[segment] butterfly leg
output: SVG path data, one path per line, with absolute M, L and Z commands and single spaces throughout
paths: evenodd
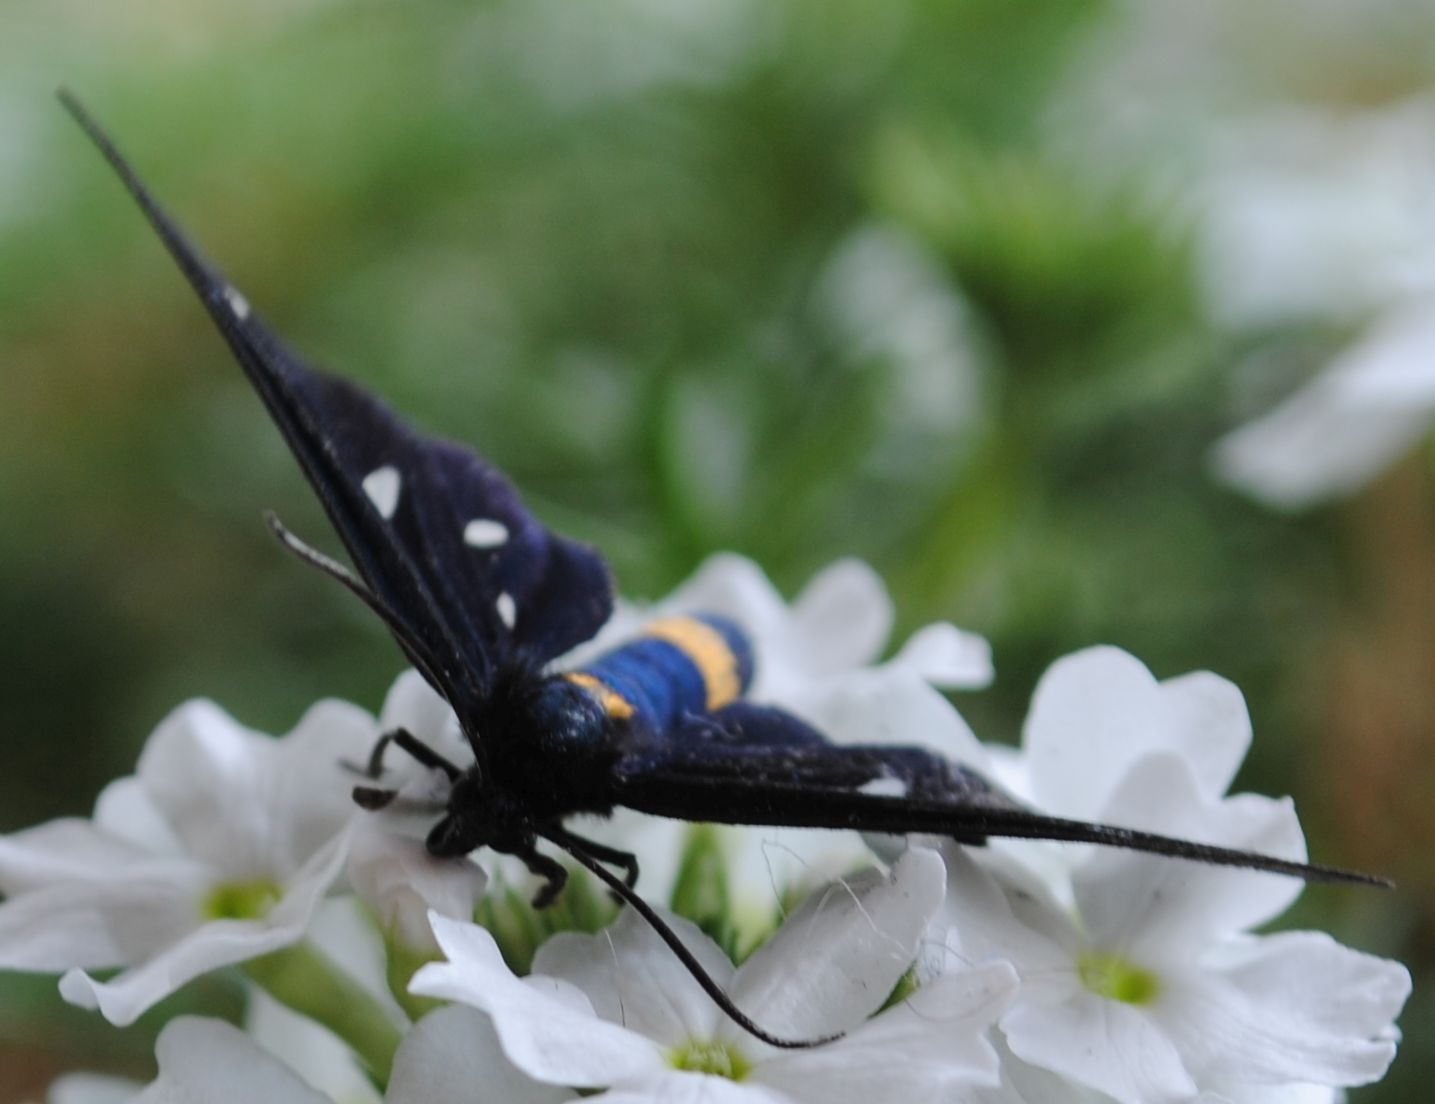
M 431 769 L 442 770 L 451 781 L 456 781 L 461 772 L 457 766 L 415 737 L 401 726 L 380 736 L 372 750 L 366 765 L 362 767 L 347 762 L 343 765 L 369 779 L 379 779 L 384 773 L 383 758 L 390 744 L 399 747 L 422 765 Z M 395 800 L 399 791 L 393 788 L 359 785 L 354 787 L 352 795 L 355 803 L 368 810 L 375 811 L 385 808 Z
M 568 878 L 568 872 L 562 865 L 552 858 L 541 853 L 530 843 L 526 850 L 514 852 L 535 876 L 544 879 L 545 883 L 532 898 L 532 906 L 536 909 L 544 909 L 554 902 L 565 886 Z
M 400 727 L 380 736 L 373 749 L 362 773 L 373 780 L 383 775 L 383 760 L 389 745 L 397 746 L 422 765 L 431 769 L 442 770 L 451 781 L 456 781 L 462 772 L 457 766 L 414 736 L 404 728 Z
M 639 877 L 639 865 L 636 855 L 600 843 L 575 834 L 560 825 L 555 825 L 544 832 L 545 837 L 564 847 L 578 847 L 603 863 L 620 868 L 624 873 L 624 881 L 628 888 L 634 888 Z

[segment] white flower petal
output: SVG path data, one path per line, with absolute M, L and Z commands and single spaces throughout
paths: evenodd
M 182 1017 L 167 1024 L 155 1046 L 160 1076 L 134 1099 L 134 1104 L 252 1104 L 260 1100 L 268 1104 L 332 1104 L 329 1100 L 310 1088 L 284 1066 L 263 1052 L 255 1043 L 237 1029 L 221 1021 L 196 1017 Z
M 1162 681 L 1159 685 L 1171 739 L 1170 747 L 1178 752 L 1193 772 L 1203 795 L 1214 799 L 1225 794 L 1244 760 L 1252 740 L 1252 724 L 1242 693 L 1234 683 L 1210 672 L 1198 671 Z
M 1034 1065 L 1058 1072 L 1109 1094 L 1122 1104 L 1183 1104 L 1199 1091 L 1174 1045 L 1144 1010 L 1078 990 L 1060 1005 L 1024 1001 L 1002 1018 L 1001 1025 L 1013 1054 Z
M 1360 488 L 1413 447 L 1429 430 L 1435 409 L 1435 302 L 1425 298 L 1392 310 L 1340 356 L 1325 371 L 1266 414 L 1233 430 L 1214 445 L 1211 459 L 1218 478 L 1269 505 L 1288 510 L 1304 509 L 1324 499 L 1344 496 Z
M 437 951 L 428 919 L 429 910 L 454 919 L 470 919 L 488 881 L 484 870 L 469 859 L 436 859 L 422 842 L 386 830 L 382 816 L 362 818 L 356 825 L 348 870 L 349 881 L 358 895 L 373 909 L 383 929 L 396 935 L 407 948 L 422 951 Z
M 73 1073 L 61 1076 L 51 1083 L 46 1095 L 46 1104 L 131 1104 L 144 1086 L 125 1078 L 85 1073 Z
M 157 870 L 154 866 L 121 868 L 130 876 L 106 883 L 77 882 L 57 885 L 18 895 L 0 904 L 0 969 L 58 972 L 73 968 L 103 969 L 142 961 L 190 933 L 198 922 L 199 901 L 206 884 L 196 879 L 193 868 L 170 864 Z
M 1402 965 L 1344 948 L 1322 932 L 1290 932 L 1252 941 L 1227 951 L 1220 970 L 1185 977 L 1153 1010 L 1183 1052 L 1190 1068 L 1230 1082 L 1307 1081 L 1339 1086 L 1363 1085 L 1382 1077 L 1396 1051 L 1391 1025 L 1410 993 L 1410 975 Z
M 814 893 L 767 943 L 746 961 L 735 976 L 730 994 L 739 1007 L 769 1032 L 789 1038 L 813 1038 L 851 1029 L 878 1008 L 912 963 L 920 937 L 942 901 L 945 871 L 938 855 L 924 848 L 911 848 L 886 877 L 873 869 Z M 733 1039 L 734 1025 L 724 1025 L 724 1034 Z
M 833 1104 L 871 1104 L 875 1101 L 918 1101 L 934 1099 L 955 1084 L 997 1084 L 998 1058 L 987 1038 L 987 1030 L 1007 1007 L 1020 985 L 1014 970 L 1004 963 L 948 975 L 920 988 L 908 1000 L 852 1030 L 846 1037 L 828 1046 L 784 1053 L 758 1066 L 751 1075 L 754 1081 L 785 1091 L 795 1098 L 819 1100 Z
M 423 1018 L 407 1035 L 397 1051 L 385 1099 L 386 1104 L 556 1104 L 578 1098 L 569 1089 L 534 1082 L 509 1063 L 502 1050 L 490 1018 L 466 1006 L 456 1005 L 436 1010 Z
M 1344 1104 L 1346 1096 L 1342 1090 L 1322 1085 L 1291 1083 L 1279 1085 L 1255 1085 L 1247 1084 L 1233 1085 L 1219 1084 L 1201 1095 L 1194 1104 Z
M 319 902 L 341 872 L 347 854 L 348 834 L 342 832 L 316 853 L 285 889 L 285 894 L 263 920 L 220 920 L 203 924 L 177 940 L 168 941 L 156 954 L 107 982 L 97 982 L 81 969 L 71 969 L 59 981 L 62 997 L 82 1007 L 98 1008 L 113 1025 L 126 1026 L 149 1008 L 197 976 L 296 944 L 304 935 Z
M 1071 920 L 1041 886 L 1033 881 L 1023 869 L 996 855 L 979 864 L 962 846 L 945 840 L 939 850 L 947 871 L 947 890 L 918 964 L 920 975 L 931 978 L 951 971 L 955 962 L 975 964 L 1006 960 L 1017 965 L 1026 984 L 1036 987 L 1052 982 L 1063 985 L 1073 976 L 1079 936 Z
M 923 746 L 955 761 L 980 769 L 986 764 L 986 752 L 963 718 L 942 695 L 912 670 L 889 665 L 882 668 L 853 672 L 840 679 L 825 682 L 790 695 L 783 705 L 835 742 L 843 745 L 876 744 Z
M 190 854 L 205 860 L 230 879 L 287 878 L 356 814 L 349 797 L 351 783 L 340 767 L 342 759 L 363 759 L 374 739 L 373 721 L 361 710 L 337 701 L 321 702 L 309 710 L 291 735 L 279 741 L 241 726 L 210 701 L 193 701 L 174 711 L 154 732 L 142 753 L 137 772 L 148 794 Z
M 992 683 L 994 676 L 990 645 L 985 638 L 945 622 L 926 625 L 911 635 L 898 651 L 891 663 L 910 669 L 932 685 L 949 689 L 984 688 Z
M 118 838 L 130 841 L 148 852 L 158 855 L 184 853 L 184 848 L 145 791 L 143 784 L 138 777 L 131 775 L 114 780 L 104 787 L 96 802 L 93 818 L 94 827 Z
M 777 828 L 765 826 L 721 830 L 727 856 L 726 870 L 729 883 L 731 919 L 740 930 L 766 936 L 788 900 L 872 865 L 872 852 L 860 834 L 846 830 Z
M 1072 873 L 1075 898 L 1092 940 L 1100 949 L 1128 951 L 1137 957 L 1165 953 L 1167 948 L 1187 948 L 1261 924 L 1284 911 L 1304 889 L 1300 879 L 1103 848 Z M 1152 830 L 1183 838 L 1300 861 L 1305 859 L 1304 839 L 1290 801 L 1245 794 L 1219 802 L 1202 800 L 1187 765 L 1172 755 L 1153 755 L 1136 764 L 1113 796 L 1102 818 L 1124 826 Z
M 1036 688 L 1024 732 L 1023 745 L 1029 757 L 1033 796 L 1044 811 L 1080 819 L 1095 819 L 1129 764 L 1147 752 L 1171 749 L 1172 736 L 1160 687 L 1147 668 L 1134 657 L 1118 648 L 1092 647 L 1059 659 L 1045 672 Z
M 602 1104 L 796 1104 L 796 1099 L 750 1081 L 736 1082 L 725 1078 L 688 1072 L 668 1071 L 662 1074 L 643 1079 L 640 1083 L 605 1093 L 601 1097 Z
M 719 1013 L 714 1003 L 647 922 L 630 909 L 625 909 L 612 926 L 591 936 L 573 932 L 556 934 L 540 948 L 533 962 L 533 973 L 559 978 L 582 990 L 601 1019 L 622 1025 L 670 1047 L 689 1039 L 712 1038 Z M 726 988 L 734 969 L 726 954 L 691 922 L 666 914 L 664 918 L 717 984 Z
M 121 869 L 133 869 L 155 861 L 149 853 L 131 842 L 100 830 L 89 821 L 76 818 L 62 818 L 0 838 L 0 893 L 12 897 L 46 887 L 79 881 L 88 882 L 111 880 Z
M 826 568 L 810 581 L 792 604 L 794 638 L 790 644 L 806 669 L 813 674 L 834 674 L 872 663 L 880 653 L 890 634 L 895 613 L 884 583 L 873 569 L 862 561 L 850 558 L 840 560 Z
M 247 995 L 243 1028 L 254 1043 L 295 1073 L 309 1086 L 329 1099 L 347 1104 L 378 1104 L 378 1094 L 350 1048 L 336 1036 L 314 1021 L 280 1003 L 261 988 L 253 987 Z
M 433 932 L 449 961 L 423 966 L 409 987 L 416 994 L 463 1002 L 490 1013 L 508 1060 L 531 1077 L 549 1083 L 582 1087 L 601 1087 L 666 1069 L 662 1048 L 636 1032 L 597 1018 L 582 991 L 559 979 L 535 976 L 521 981 L 506 966 L 491 935 L 481 927 L 432 916 Z
M 758 565 L 744 557 L 729 553 L 719 553 L 706 559 L 691 577 L 651 610 L 651 615 L 658 616 L 684 612 L 692 613 L 709 612 L 731 618 L 755 639 L 781 632 L 791 617 L 782 597 Z

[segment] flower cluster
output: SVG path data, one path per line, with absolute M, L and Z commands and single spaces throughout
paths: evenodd
M 158 1077 L 148 1086 L 75 1074 L 52 1087 L 56 1104 L 108 1101 L 431 1102 L 485 1100 L 546 1104 L 598 1093 L 611 1104 L 670 1101 L 759 1104 L 941 1100 L 993 1104 L 1118 1101 L 1122 1104 L 1317 1104 L 1382 1076 L 1396 1049 L 1395 1019 L 1410 989 L 1403 967 L 1344 948 L 1318 932 L 1252 933 L 1287 908 L 1302 887 L 1289 878 L 1092 848 L 1025 842 L 969 850 L 939 839 L 862 841 L 855 833 L 697 827 L 622 815 L 588 830 L 640 856 L 643 890 L 696 961 L 769 1034 L 823 1043 L 791 1050 L 760 1042 L 722 1012 L 651 926 L 577 877 L 554 908 L 532 911 L 528 873 L 483 852 L 466 860 L 434 861 L 421 843 L 447 780 L 412 763 L 388 809 L 366 813 L 349 802 L 352 774 L 380 733 L 400 725 L 455 759 L 463 754 L 455 718 L 415 674 L 400 677 L 378 718 L 341 703 L 320 703 L 280 740 L 247 730 L 208 701 L 183 705 L 151 737 L 134 774 L 105 789 L 90 820 L 61 819 L 0 840 L 0 969 L 59 972 L 62 995 L 124 1026 L 197 976 L 233 967 L 253 991 L 245 1029 L 197 1016 L 172 1019 L 158 1039 Z M 1101 647 L 1060 660 L 1039 684 L 1020 750 L 980 744 L 940 690 L 983 685 L 992 676 L 986 643 L 949 625 L 928 626 L 880 664 L 893 616 L 882 584 L 860 563 L 828 568 L 788 607 L 752 563 L 720 556 L 669 599 L 650 608 L 623 607 L 590 649 L 618 643 L 647 618 L 685 609 L 727 614 L 751 631 L 758 663 L 753 697 L 791 709 L 839 742 L 923 744 L 978 769 L 1039 809 L 1299 859 L 1305 843 L 1289 801 L 1225 794 L 1252 737 L 1240 692 L 1209 673 L 1158 682 L 1129 654 Z

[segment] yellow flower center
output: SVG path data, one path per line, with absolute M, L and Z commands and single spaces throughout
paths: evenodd
M 1079 976 L 1085 988 L 1101 997 L 1134 1005 L 1151 1004 L 1159 994 L 1159 980 L 1154 973 L 1127 960 L 1117 954 L 1091 951 L 1083 954 L 1078 961 Z
M 704 1073 L 737 1081 L 743 1080 L 751 1070 L 751 1064 L 738 1052 L 726 1043 L 692 1040 L 674 1049 L 668 1057 L 674 1069 Z
M 251 882 L 222 884 L 215 887 L 206 899 L 203 906 L 204 915 L 211 920 L 229 919 L 238 920 L 253 920 L 265 917 L 282 896 L 281 887 L 273 882 L 258 880 Z

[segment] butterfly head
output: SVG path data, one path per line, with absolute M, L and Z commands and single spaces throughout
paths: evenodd
M 466 770 L 454 783 L 450 791 L 446 815 L 431 830 L 426 841 L 427 850 L 437 858 L 458 858 L 486 845 L 504 851 L 529 834 L 520 828 L 525 818 L 509 793 L 493 784 L 477 765 Z

